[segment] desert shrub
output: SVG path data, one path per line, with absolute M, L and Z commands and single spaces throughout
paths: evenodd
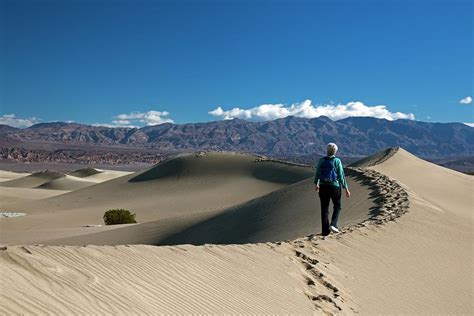
M 105 212 L 103 218 L 106 225 L 126 224 L 135 223 L 137 223 L 136 222 L 135 218 L 136 214 L 132 213 L 128 210 L 124 209 L 109 209 L 111 210 Z

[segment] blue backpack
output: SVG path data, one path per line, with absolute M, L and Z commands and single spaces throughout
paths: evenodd
M 338 176 L 337 175 L 335 162 L 335 158 L 333 156 L 332 158 L 324 157 L 324 159 L 320 166 L 320 173 L 319 178 L 320 182 L 325 183 L 329 183 L 334 182 L 336 181 Z

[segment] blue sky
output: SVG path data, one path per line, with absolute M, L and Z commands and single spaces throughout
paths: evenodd
M 0 83 L 0 121 L 23 126 L 39 121 L 72 121 L 90 124 L 133 125 L 140 126 L 168 121 L 177 123 L 200 122 L 237 117 L 253 120 L 264 120 L 290 115 L 307 117 L 326 115 L 336 119 L 351 115 L 365 115 L 392 119 L 403 118 L 441 122 L 474 122 L 472 69 L 473 1 L 354 1 L 323 0 L 317 1 L 206 1 L 40 0 L 0 0 Z

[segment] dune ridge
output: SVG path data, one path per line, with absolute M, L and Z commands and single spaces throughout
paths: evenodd
M 380 164 L 389 159 L 397 153 L 400 148 L 398 147 L 392 147 L 381 151 L 375 154 L 362 159 L 355 162 L 350 165 L 349 166 L 349 167 L 356 168 L 365 168 L 374 166 Z

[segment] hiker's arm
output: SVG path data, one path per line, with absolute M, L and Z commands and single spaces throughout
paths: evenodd
M 319 185 L 320 167 L 321 163 L 320 159 L 317 164 L 315 173 L 314 184 Z
M 347 185 L 343 168 L 342 163 L 340 160 L 338 161 L 339 165 L 337 169 L 338 170 L 338 174 L 339 180 L 341 184 L 344 189 L 348 190 L 348 186 Z
M 345 190 L 346 194 L 346 197 L 350 197 L 351 193 L 349 190 L 345 177 L 344 171 L 343 169 L 342 162 L 339 161 L 340 165 L 339 163 L 338 173 L 340 178 L 340 182 L 342 186 Z
M 319 160 L 316 167 L 314 182 L 316 191 L 317 190 L 319 189 L 319 182 L 320 182 L 319 178 L 320 174 L 320 170 L 321 160 Z

